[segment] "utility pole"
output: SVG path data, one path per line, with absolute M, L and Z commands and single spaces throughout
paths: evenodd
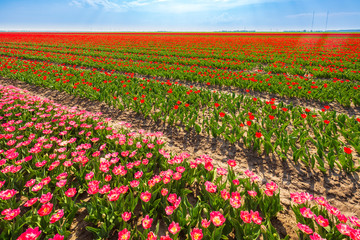
M 314 17 L 314 10 L 313 13 L 312 22 L 311 29 L 311 33 L 313 31 Z

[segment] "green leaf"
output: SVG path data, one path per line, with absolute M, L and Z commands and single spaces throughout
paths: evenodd
M 194 128 L 195 126 L 195 131 L 198 133 L 202 132 L 201 131 L 201 127 L 197 124 L 195 124 Z
M 89 227 L 91 226 L 86 226 L 85 229 L 88 230 L 88 231 L 93 233 L 97 235 L 98 236 L 101 230 L 99 228 Z
M 212 239 L 213 240 L 220 240 L 222 235 L 222 232 L 223 228 L 225 225 L 218 227 L 214 230 L 216 231 L 213 231 L 212 236 L 211 240 Z
M 191 190 L 186 188 L 183 189 L 181 189 L 180 194 L 182 196 L 186 196 L 194 191 Z
M 273 152 L 273 148 L 271 143 L 267 141 L 264 141 L 264 146 L 266 154 L 268 154 L 272 152 Z

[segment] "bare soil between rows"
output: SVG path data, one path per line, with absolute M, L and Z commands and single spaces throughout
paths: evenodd
M 107 117 L 112 118 L 111 125 L 115 128 L 120 127 L 120 122 L 124 121 L 132 124 L 132 129 L 143 129 L 153 132 L 162 131 L 164 134 L 164 140 L 167 142 L 165 150 L 178 154 L 182 152 L 189 152 L 193 159 L 205 154 L 210 156 L 214 161 L 215 166 L 219 166 L 226 167 L 226 160 L 231 159 L 236 160 L 238 164 L 235 169 L 240 172 L 249 169 L 253 171 L 260 177 L 263 184 L 270 181 L 274 181 L 279 185 L 280 191 L 281 201 L 284 206 L 284 210 L 278 214 L 277 218 L 272 222 L 282 236 L 290 235 L 290 239 L 297 239 L 296 230 L 296 220 L 290 208 L 290 193 L 295 192 L 308 192 L 317 196 L 323 196 L 334 206 L 338 208 L 346 216 L 350 216 L 355 215 L 360 218 L 360 188 L 359 173 L 346 174 L 337 170 L 324 173 L 316 169 L 312 169 L 302 164 L 295 164 L 294 162 L 282 160 L 273 155 L 259 155 L 251 150 L 246 148 L 241 144 L 232 144 L 220 138 L 215 139 L 209 136 L 199 135 L 192 131 L 188 132 L 175 126 L 170 126 L 164 123 L 156 123 L 149 119 L 145 119 L 140 115 L 130 110 L 120 111 L 103 103 L 96 101 L 91 101 L 85 98 L 78 97 L 62 92 L 28 84 L 17 80 L 13 80 L 0 77 L 0 84 L 6 86 L 11 85 L 29 91 L 30 94 L 49 99 L 68 107 L 76 107 L 80 110 L 85 110 L 91 112 L 103 112 L 102 117 Z M 78 217 L 73 229 L 73 233 L 70 239 L 88 239 L 92 236 L 84 229 L 87 224 L 82 221 L 85 213 L 83 211 Z

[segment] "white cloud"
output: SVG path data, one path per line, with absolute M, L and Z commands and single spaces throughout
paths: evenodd
M 332 16 L 360 16 L 360 12 L 329 12 L 329 17 Z M 313 16 L 313 12 L 308 12 L 306 13 L 301 13 L 297 14 L 289 15 L 286 17 L 293 18 L 297 18 Z M 314 12 L 314 16 L 317 17 L 319 16 L 322 17 L 327 15 L 327 12 Z
M 339 12 L 331 13 L 330 11 L 329 16 L 348 16 L 346 15 L 351 16 L 360 16 L 360 12 Z
M 287 15 L 287 17 L 292 18 L 306 17 L 311 16 L 314 14 L 312 13 L 301 13 L 297 14 Z
M 103 8 L 107 10 L 112 10 L 116 11 L 121 10 L 128 10 L 132 9 L 149 11 L 181 13 L 192 12 L 208 11 L 215 10 L 225 10 L 246 5 L 250 5 L 259 4 L 267 2 L 273 2 L 286 1 L 284 0 L 72 0 L 70 4 L 77 7 L 83 7 L 88 6 L 98 8 Z
M 107 10 L 116 9 L 118 10 L 122 8 L 123 7 L 113 1 L 107 0 L 72 0 L 70 3 L 71 6 L 82 7 L 88 6 L 96 8 L 103 8 Z
M 76 0 L 72 0 L 74 1 L 70 2 L 70 6 L 82 7 L 82 3 Z
M 130 1 L 126 3 L 123 4 L 125 5 L 129 8 L 136 7 L 142 7 L 150 4 L 152 2 L 145 0 L 133 0 L 135 1 Z
M 238 7 L 248 5 L 252 5 L 264 3 L 269 2 L 279 2 L 285 0 L 169 0 L 165 4 L 159 5 L 154 7 L 155 10 L 166 11 L 178 13 L 189 12 L 209 11 L 216 10 L 227 10 Z
M 232 14 L 227 13 L 229 12 L 225 12 L 218 15 L 211 16 L 211 18 L 209 18 L 208 17 L 207 22 L 212 24 L 229 23 L 236 22 L 238 23 L 243 21 L 243 16 L 236 16 Z

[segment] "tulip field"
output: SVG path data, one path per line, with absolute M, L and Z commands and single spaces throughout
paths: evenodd
M 162 124 L 211 139 L 219 139 L 233 146 L 240 145 L 260 157 L 278 159 L 284 163 L 304 168 L 322 178 L 335 174 L 358 177 L 360 170 L 360 34 L 279 34 L 253 33 L 249 34 L 211 33 L 0 33 L 0 78 L 15 80 L 106 104 L 121 113 L 131 111 L 148 120 L 154 127 Z M 219 166 L 211 152 L 198 156 L 193 153 L 176 154 L 166 150 L 167 144 L 163 137 L 165 133 L 133 128 L 132 123 L 122 122 L 116 126 L 100 112 L 90 112 L 69 107 L 13 86 L 0 85 L 0 239 L 90 239 L 168 239 L 266 239 L 270 240 L 291 239 L 360 239 L 360 212 L 344 214 L 325 197 L 310 190 L 293 192 L 288 197 L 291 206 L 285 205 L 280 182 L 262 180 L 254 171 L 247 169 L 238 170 L 240 159 L 227 159 L 225 165 Z M 286 210 L 294 220 L 295 235 L 280 233 L 276 220 Z M 82 238 L 73 228 L 82 214 L 86 236 Z M 332 106 L 353 111 L 353 115 L 336 111 Z M 319 109 L 307 106 L 308 101 L 323 105 Z M 304 101 L 303 105 L 293 104 L 290 99 Z M 266 100 L 261 94 L 274 96 Z

